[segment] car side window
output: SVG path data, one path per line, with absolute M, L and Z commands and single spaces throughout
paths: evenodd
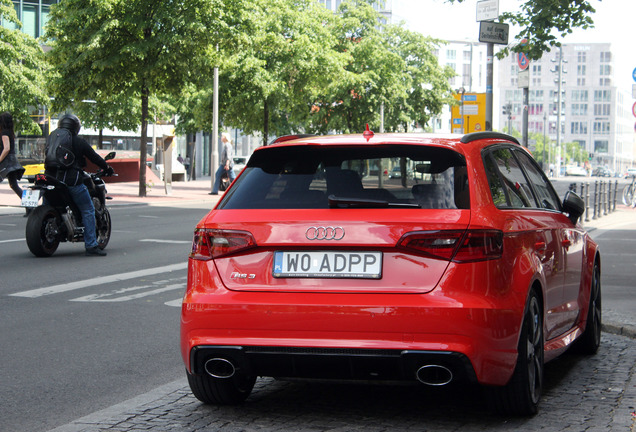
M 525 208 L 537 206 L 531 187 L 522 170 L 517 160 L 509 148 L 498 148 L 490 152 L 491 162 L 494 166 L 486 167 L 494 203 L 498 207 Z M 505 204 L 502 201 L 500 194 L 502 189 L 505 193 L 507 200 Z
M 553 210 L 560 210 L 560 204 L 559 199 L 549 181 L 527 154 L 521 151 L 515 151 L 515 154 L 525 170 L 537 196 L 541 208 Z

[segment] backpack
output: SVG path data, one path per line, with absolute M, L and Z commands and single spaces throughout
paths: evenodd
M 47 142 L 45 150 L 45 167 L 61 169 L 66 169 L 75 166 L 76 157 L 73 151 L 72 140 L 72 134 L 68 129 L 58 128 L 51 133 L 47 139 Z

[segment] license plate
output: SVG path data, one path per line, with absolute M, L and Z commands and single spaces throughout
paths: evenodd
M 28 189 L 24 189 L 22 194 L 22 198 L 21 205 L 24 207 L 37 207 L 39 202 L 41 191 L 39 190 Z
M 279 278 L 291 278 L 295 277 L 302 278 L 356 278 L 379 279 L 382 274 L 382 252 L 329 251 L 276 251 L 274 255 L 273 276 Z

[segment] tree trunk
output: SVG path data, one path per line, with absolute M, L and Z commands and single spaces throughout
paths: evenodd
M 141 94 L 142 111 L 141 127 L 140 156 L 139 179 L 139 197 L 146 197 L 146 170 L 147 148 L 147 136 L 148 116 L 149 90 L 144 80 L 142 85 Z
M 103 129 L 100 128 L 99 130 L 98 143 L 98 149 L 103 149 Z
M 265 99 L 264 104 L 264 118 L 263 139 L 263 146 L 267 146 L 268 142 L 269 130 L 269 115 L 268 104 L 267 99 Z

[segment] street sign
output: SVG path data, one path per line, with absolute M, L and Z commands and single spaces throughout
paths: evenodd
M 526 68 L 525 70 L 520 70 L 518 74 L 518 88 L 529 88 L 530 76 L 529 69 Z
M 517 62 L 520 70 L 522 71 L 527 69 L 529 65 L 529 58 L 528 58 L 526 53 L 518 53 L 517 56 Z
M 635 100 L 636 98 L 636 84 L 633 84 L 632 87 L 632 96 Z
M 479 42 L 483 42 L 508 45 L 509 25 L 505 23 L 496 23 L 488 21 L 480 21 Z
M 489 21 L 497 19 L 499 15 L 499 4 L 498 0 L 483 0 L 477 2 L 476 7 L 476 21 Z
M 633 115 L 636 117 L 636 101 L 633 105 L 632 110 Z
M 519 68 L 521 71 L 526 70 L 529 66 L 529 59 L 526 53 L 520 52 L 521 53 L 517 53 L 517 61 Z M 528 41 L 527 39 L 523 39 L 520 43 L 521 47 L 527 45 Z
M 633 76 L 634 81 L 636 81 L 636 68 L 635 68 L 632 73 L 632 78 Z

